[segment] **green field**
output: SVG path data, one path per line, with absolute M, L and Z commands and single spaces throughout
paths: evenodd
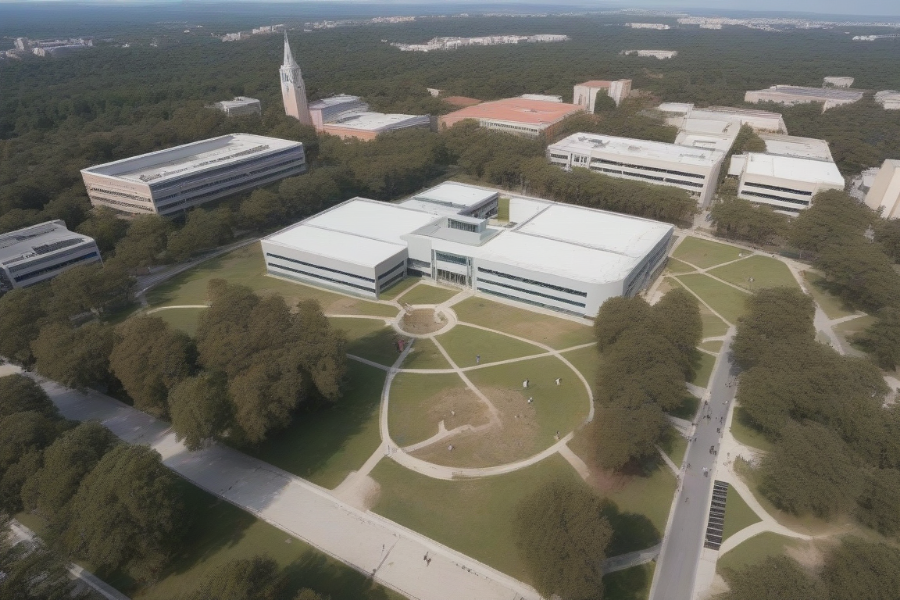
M 772 450 L 774 446 L 760 431 L 753 427 L 748 416 L 740 406 L 735 406 L 731 424 L 731 432 L 735 439 L 742 444 L 768 452 Z
M 745 312 L 745 302 L 749 294 L 736 289 L 703 274 L 689 274 L 678 277 L 679 281 L 696 294 L 713 309 L 732 324 L 736 323 L 737 319 Z
M 648 468 L 648 472 L 643 476 L 630 478 L 627 484 L 620 489 L 610 492 L 605 496 L 617 504 L 625 517 L 629 515 L 640 516 L 641 519 L 631 518 L 634 523 L 634 543 L 623 540 L 620 548 L 614 548 L 610 555 L 624 553 L 648 547 L 660 539 L 664 531 L 677 485 L 676 478 L 667 466 L 660 463 Z M 649 527 L 655 528 L 657 537 L 653 542 Z
M 416 277 L 407 277 L 388 289 L 379 293 L 379 299 L 388 301 L 393 300 L 418 283 L 422 280 Z
M 458 325 L 435 339 L 446 351 L 457 365 L 461 367 L 476 366 L 476 356 L 480 355 L 481 364 L 485 364 L 515 358 L 545 353 L 546 349 L 500 334 L 462 325 Z
M 502 331 L 547 345 L 555 349 L 562 349 L 595 341 L 592 328 L 566 319 L 541 314 L 495 302 L 479 297 L 473 297 L 452 306 L 460 321 L 467 322 Z
M 590 386 L 593 388 L 596 382 L 601 360 L 601 356 L 595 347 L 588 347 L 566 352 L 563 355 L 585 378 Z
M 397 308 L 323 290 L 273 277 L 267 276 L 264 259 L 259 244 L 255 243 L 203 263 L 155 287 L 147 293 L 147 301 L 152 306 L 195 305 L 207 303 L 206 285 L 211 278 L 222 278 L 233 284 L 244 285 L 263 295 L 280 293 L 290 305 L 300 300 L 315 299 L 320 303 L 325 312 L 341 314 L 367 314 L 379 316 L 395 316 Z
M 276 434 L 255 449 L 244 450 L 249 454 L 329 489 L 336 487 L 351 471 L 359 469 L 378 447 L 380 443 L 379 422 L 379 409 L 385 374 L 382 370 L 353 361 L 348 361 L 349 379 L 347 392 L 334 404 L 298 414 L 289 428 Z
M 655 562 L 647 563 L 603 576 L 603 600 L 648 600 L 655 567 Z
M 674 258 L 669 258 L 666 264 L 666 270 L 670 272 L 670 273 L 679 274 L 692 272 L 696 270 L 693 266 L 687 264 Z
M 343 331 L 348 338 L 347 353 L 354 355 L 388 366 L 392 365 L 399 356 L 396 344 L 396 340 L 401 336 L 392 328 L 385 325 L 384 321 L 377 319 L 349 318 L 341 317 L 329 317 L 332 326 Z
M 432 340 L 428 338 L 420 338 L 413 341 L 413 350 L 409 353 L 401 366 L 404 369 L 451 369 L 450 365 L 443 355 Z
M 672 257 L 700 268 L 704 269 L 727 262 L 739 259 L 741 252 L 745 254 L 749 252 L 736 247 L 725 244 L 688 236 L 678 246 L 672 254 Z
M 486 422 L 486 412 L 479 400 L 456 373 L 442 374 L 423 374 L 401 373 L 394 378 L 390 389 L 388 419 L 391 438 L 402 447 L 411 445 L 425 440 L 438 433 L 438 424 L 443 419 L 448 430 L 466 423 L 473 418 L 478 418 L 476 424 Z M 457 413 L 455 417 L 459 422 L 452 422 L 451 410 Z
M 688 444 L 686 439 L 682 436 L 680 432 L 671 426 L 667 431 L 665 436 L 660 446 L 675 465 L 680 467 L 684 459 Z
M 459 293 L 461 290 L 443 288 L 428 284 L 422 283 L 403 294 L 398 301 L 405 304 L 415 305 L 420 304 L 439 304 L 448 300 Z
M 799 285 L 791 272 L 783 262 L 769 257 L 755 255 L 748 258 L 708 271 L 709 274 L 750 291 L 766 288 L 783 286 L 799 289 Z M 751 283 L 750 278 L 754 279 Z
M 716 357 L 710 355 L 705 353 L 700 353 L 700 364 L 691 383 L 699 387 L 704 388 L 708 386 L 710 377 L 716 361 Z
M 174 308 L 155 312 L 151 316 L 161 318 L 174 328 L 182 331 L 192 336 L 196 334 L 199 318 L 205 308 Z
M 734 534 L 749 526 L 761 521 L 761 520 L 733 486 L 729 486 L 726 504 L 723 532 L 723 541 L 727 539 Z
M 745 541 L 720 557 L 717 562 L 717 572 L 726 574 L 729 569 L 736 570 L 761 562 L 768 557 L 783 555 L 788 546 L 797 543 L 787 537 L 770 532 L 764 532 Z
M 420 475 L 401 466 L 390 460 L 383 460 L 376 466 L 371 475 L 381 486 L 381 493 L 373 511 L 519 579 L 529 582 L 529 577 L 514 545 L 512 523 L 518 503 L 545 483 L 560 478 L 582 481 L 560 455 L 554 455 L 530 467 L 508 474 L 488 478 L 450 481 L 439 480 Z
M 702 342 L 699 346 L 701 349 L 718 354 L 721 350 L 723 343 L 722 341 L 711 341 L 707 342 Z
M 834 326 L 833 330 L 841 339 L 849 344 L 849 339 L 855 335 L 860 333 L 871 326 L 877 321 L 877 317 L 869 315 L 865 315 L 844 322 Z

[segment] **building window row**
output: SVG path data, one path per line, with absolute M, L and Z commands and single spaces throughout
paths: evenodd
M 281 161 L 276 164 L 269 165 L 265 168 L 237 174 L 230 177 L 222 178 L 217 178 L 211 181 L 207 177 L 202 180 L 208 182 L 185 189 L 184 186 L 193 182 L 189 181 L 178 184 L 179 188 L 176 193 L 163 196 L 158 198 L 157 202 L 182 195 L 191 194 L 197 191 L 239 179 L 244 179 L 263 173 L 273 172 L 273 170 L 288 164 L 288 169 L 298 167 L 303 165 L 298 165 L 292 161 L 289 160 L 285 161 Z
M 430 272 L 431 268 L 431 264 L 428 262 L 416 259 L 409 258 L 407 262 L 409 267 L 414 268 L 421 270 Z
M 91 198 L 100 203 L 108 205 L 117 205 L 111 208 L 115 208 L 119 206 L 128 208 L 127 212 L 140 212 L 148 214 L 153 214 L 154 212 L 150 206 L 139 206 L 132 204 L 101 197 Z
M 402 261 L 390 269 L 378 276 L 379 281 L 387 277 L 393 273 L 398 269 L 403 268 L 406 262 Z
M 269 267 L 273 268 L 288 271 L 309 277 L 358 289 L 368 292 L 375 293 L 375 289 L 366 287 L 352 283 L 337 279 L 326 277 L 325 276 L 273 263 L 269 263 Z
M 547 283 L 504 273 L 481 267 L 478 267 L 478 272 L 482 272 L 504 278 L 550 289 L 557 291 L 571 294 L 582 297 L 586 297 L 587 293 L 586 292 Z
M 268 173 L 256 178 L 246 180 L 218 189 L 198 195 L 191 195 L 183 197 L 179 200 L 170 203 L 164 206 L 157 205 L 158 210 L 162 214 L 184 209 L 189 208 L 183 204 L 197 204 L 215 197 L 225 195 L 231 191 L 240 191 L 267 179 L 280 175 L 285 172 L 294 170 L 294 168 L 289 168 L 278 172 Z
M 756 197 L 778 201 L 801 205 L 804 206 L 808 206 L 810 202 L 809 200 L 799 200 L 791 198 L 785 198 L 785 197 L 744 190 L 742 193 L 744 195 Z
M 557 154 L 551 152 L 550 155 L 551 159 L 556 158 L 564 161 L 568 161 L 568 157 L 567 155 Z
M 193 179 L 205 179 L 214 176 L 218 174 L 230 172 L 237 168 L 245 168 L 249 166 L 253 166 L 272 159 L 278 159 L 286 155 L 291 155 L 290 158 L 294 159 L 298 159 L 305 164 L 305 156 L 299 147 L 296 147 L 262 156 L 256 157 L 250 160 L 219 166 L 215 168 L 191 174 L 187 174 L 164 182 L 160 182 L 156 184 L 163 189 L 173 184 L 180 184 Z M 151 189 L 154 189 L 154 184 L 150 184 Z
M 374 283 L 374 279 L 328 267 L 306 262 L 299 260 L 267 252 L 266 256 L 279 259 L 317 269 L 326 271 L 369 282 Z
M 476 224 L 464 222 L 453 219 L 448 219 L 448 228 L 460 230 L 473 233 L 477 232 L 478 228 Z
M 99 257 L 98 252 L 94 251 L 87 254 L 80 256 L 34 271 L 13 278 L 16 283 L 28 280 L 46 273 L 54 271 L 70 265 Z
M 467 258 L 460 256 L 452 254 L 441 252 L 435 252 L 435 258 L 440 261 L 461 265 L 467 265 L 468 263 Z
M 379 286 L 382 291 L 388 288 L 398 281 L 405 277 L 405 272 L 401 271 L 387 281 L 380 283 Z
M 89 191 L 102 193 L 108 195 L 131 199 L 136 200 L 142 202 L 150 202 L 150 198 L 133 194 L 129 194 L 122 192 L 107 189 L 94 186 L 90 186 Z
M 752 182 L 744 182 L 744 187 L 751 187 L 796 194 L 806 196 L 812 196 L 812 191 L 805 191 L 788 188 L 769 185 Z
M 494 290 L 479 288 L 481 292 L 499 297 L 540 307 L 575 316 L 581 317 L 585 314 L 569 310 L 553 305 L 549 305 L 533 300 L 510 295 Z
M 637 169 L 640 170 L 657 172 L 667 174 L 678 175 L 698 179 L 705 179 L 705 176 L 701 174 L 685 172 L 641 165 L 627 163 L 598 158 L 593 158 L 591 162 L 598 162 L 604 164 Z
M 62 255 L 59 254 L 29 261 L 9 268 L 10 273 L 15 273 L 32 268 L 37 265 L 59 260 Z M 78 252 L 93 248 L 93 244 L 89 243 L 84 243 L 84 240 L 73 240 L 74 244 L 84 244 L 84 248 L 77 248 L 69 250 L 67 253 Z
M 479 278 L 479 283 L 489 284 L 509 289 L 523 293 L 540 297 L 584 308 L 586 304 L 535 291 L 525 289 L 504 283 Z M 478 289 L 482 289 L 480 285 Z

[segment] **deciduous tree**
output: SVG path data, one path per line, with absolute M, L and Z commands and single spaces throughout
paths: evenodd
M 19 412 L 33 411 L 52 418 L 59 416 L 58 410 L 41 387 L 32 379 L 20 374 L 8 375 L 0 378 L 0 418 Z
M 80 327 L 74 328 L 68 325 L 57 323 L 50 324 L 42 328 L 39 335 L 32 343 L 32 348 L 35 358 L 35 369 L 42 374 L 67 386 L 82 389 L 87 387 L 106 384 L 109 380 L 109 358 L 114 342 L 114 332 L 112 327 L 98 322 L 91 322 Z
M 169 409 L 173 428 L 179 441 L 183 441 L 190 450 L 200 449 L 207 442 L 221 437 L 233 423 L 232 405 L 228 395 L 228 387 L 226 377 L 220 373 L 204 373 L 185 379 L 172 388 L 168 398 Z

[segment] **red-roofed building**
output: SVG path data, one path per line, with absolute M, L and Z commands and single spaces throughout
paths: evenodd
M 543 134 L 549 138 L 554 137 L 560 123 L 567 117 L 585 111 L 585 107 L 572 104 L 520 98 L 511 98 L 496 101 L 486 102 L 459 110 L 440 117 L 439 121 L 441 129 L 452 126 L 461 121 L 468 119 L 477 120 L 482 127 L 529 137 L 537 137 Z
M 631 90 L 632 80 L 623 79 L 615 81 L 595 80 L 588 81 L 574 86 L 573 97 L 573 102 L 584 107 L 588 112 L 593 113 L 595 110 L 596 99 L 598 92 L 602 91 L 614 100 L 616 106 L 619 106 L 624 99 L 627 98 Z

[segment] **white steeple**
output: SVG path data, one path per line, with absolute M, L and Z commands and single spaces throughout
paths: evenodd
M 285 113 L 289 116 L 296 118 L 302 123 L 311 125 L 312 121 L 310 116 L 304 83 L 299 65 L 295 61 L 287 39 L 286 31 L 284 37 L 284 62 L 280 69 L 281 84 Z

